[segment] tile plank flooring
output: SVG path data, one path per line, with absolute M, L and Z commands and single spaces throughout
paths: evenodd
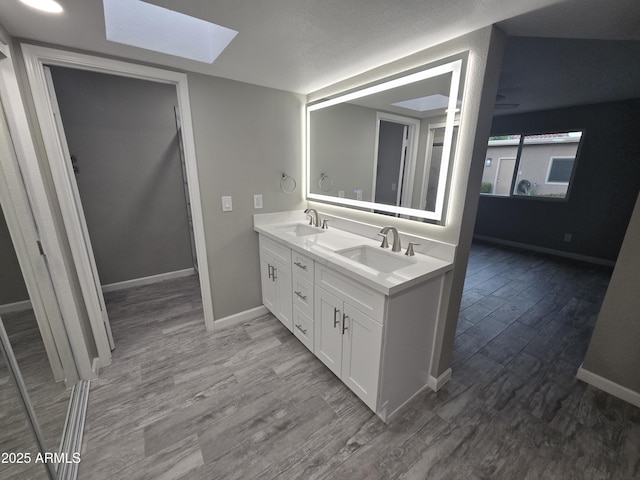
M 582 360 L 609 280 L 610 270 L 513 250 L 478 244 L 472 250 L 454 352 L 452 380 L 437 393 L 425 390 L 387 426 L 382 422 L 271 315 L 213 334 L 205 332 L 196 279 L 188 278 L 107 294 L 107 302 L 117 347 L 111 365 L 92 383 L 79 479 L 195 479 L 640 479 L 640 409 L 575 380 L 575 373 Z

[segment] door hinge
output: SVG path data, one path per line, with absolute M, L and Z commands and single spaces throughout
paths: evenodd
M 37 243 L 39 251 L 41 256 L 45 256 L 45 254 L 40 240 L 37 240 Z

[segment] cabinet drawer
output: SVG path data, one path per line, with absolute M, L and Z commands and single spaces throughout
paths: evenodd
M 293 331 L 294 335 L 312 352 L 314 351 L 314 325 L 312 319 L 306 315 L 298 308 L 294 305 L 293 310 L 293 322 L 294 326 Z
M 291 251 L 292 261 L 292 271 L 299 274 L 303 278 L 309 282 L 313 284 L 314 278 L 314 261 L 310 258 L 294 250 Z
M 315 285 L 320 287 L 337 296 L 357 309 L 361 312 L 375 320 L 381 324 L 383 323 L 385 303 L 385 296 L 363 285 L 352 279 L 348 278 L 337 272 L 318 263 L 315 270 Z
M 266 254 L 271 256 L 282 264 L 287 267 L 291 267 L 291 250 L 288 248 L 270 240 L 262 235 L 259 235 L 259 245 L 261 252 L 265 252 Z
M 293 305 L 297 307 L 310 318 L 313 318 L 314 306 L 314 291 L 313 284 L 301 277 L 295 269 L 294 269 L 292 287 L 292 291 Z

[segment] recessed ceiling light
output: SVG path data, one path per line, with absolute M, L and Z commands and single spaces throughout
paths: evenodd
M 50 13 L 61 13 L 63 10 L 62 6 L 54 0 L 19 0 L 24 4 L 36 9 Z
M 197 18 L 138 0 L 103 0 L 106 32 L 106 38 L 110 41 L 207 63 L 212 63 L 228 45 L 238 32 L 228 28 Z

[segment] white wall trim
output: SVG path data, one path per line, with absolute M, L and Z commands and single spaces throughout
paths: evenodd
M 185 269 L 163 273 L 134 279 L 103 285 L 102 290 L 104 293 L 135 287 L 153 284 L 168 280 L 190 276 L 195 274 L 195 269 L 193 267 Z
M 26 301 L 21 301 L 0 305 L 0 315 L 5 314 L 27 310 L 32 308 L 31 300 L 24 300 Z
M 616 265 L 614 261 L 564 251 L 543 247 L 517 242 L 480 235 L 475 235 L 474 233 L 473 238 L 475 239 L 497 244 L 529 250 L 581 261 L 604 266 L 614 267 Z
M 232 327 L 233 327 L 268 314 L 269 310 L 263 305 L 261 306 L 219 319 L 215 321 L 215 331 Z
M 205 323 L 208 330 L 213 330 L 214 324 L 213 307 L 202 209 L 188 87 L 186 74 L 89 55 L 27 44 L 21 44 L 38 118 L 42 130 L 50 165 L 63 165 L 65 161 L 56 145 L 55 135 L 50 132 L 55 125 L 44 74 L 44 65 L 55 65 L 176 85 L 183 134 L 185 161 L 192 213 L 197 258 L 201 259 L 198 266 Z M 99 345 L 104 346 L 106 342 L 106 334 L 95 308 L 91 315 L 94 334 Z M 64 221 L 71 246 L 84 244 L 81 233 L 72 223 Z M 64 214 L 67 209 L 67 219 L 74 213 L 64 206 L 73 205 L 68 188 L 60 191 L 57 186 L 59 200 Z M 104 356 L 110 356 L 103 347 Z M 82 285 L 84 276 L 79 274 Z
M 585 369 L 581 366 L 577 371 L 576 378 L 601 390 L 625 401 L 635 406 L 640 408 L 640 393 L 623 386 Z
M 11 169 L 16 172 L 15 178 L 20 177 L 19 185 L 12 195 L 15 201 L 24 196 L 25 201 L 19 200 L 25 206 L 18 218 L 23 225 L 27 224 L 35 239 L 39 239 L 46 255 L 42 256 L 32 240 L 28 245 L 34 254 L 25 253 L 18 243 L 15 250 L 24 273 L 26 262 L 31 261 L 33 266 L 36 288 L 31 290 L 31 274 L 25 274 L 25 280 L 37 320 L 46 318 L 48 320 L 58 354 L 63 366 L 66 381 L 74 383 L 80 378 L 89 378 L 91 374 L 89 350 L 81 336 L 74 336 L 68 333 L 75 330 L 81 331 L 80 319 L 72 297 L 71 284 L 64 264 L 62 247 L 56 234 L 52 210 L 49 204 L 45 186 L 40 167 L 14 65 L 13 52 L 9 49 L 7 59 L 0 62 L 0 93 L 15 154 Z M 4 212 L 10 229 L 12 215 Z M 5 180 L 9 180 L 4 169 Z M 47 334 L 43 332 L 45 343 Z
M 429 375 L 427 382 L 427 386 L 433 390 L 437 392 L 441 388 L 451 379 L 452 374 L 452 370 L 453 369 L 449 368 L 444 372 L 437 378 L 431 375 Z

